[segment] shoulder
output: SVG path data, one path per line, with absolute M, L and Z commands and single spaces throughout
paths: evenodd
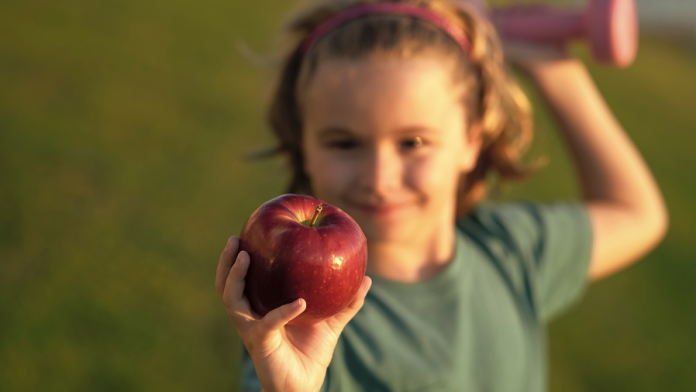
M 499 278 L 518 296 L 524 295 L 525 288 L 530 278 L 534 273 L 529 269 L 535 266 L 534 259 L 539 250 L 539 219 L 529 202 L 499 203 L 486 202 L 477 206 L 468 216 L 457 220 L 457 228 L 474 246 L 478 257 L 473 257 L 478 261 L 476 270 L 480 273 Z
M 457 221 L 457 226 L 479 249 L 487 264 L 494 266 L 497 273 L 502 274 L 514 291 L 522 293 L 530 290 L 542 317 L 548 318 L 562 310 L 578 298 L 585 283 L 593 246 L 592 226 L 587 206 L 581 202 L 566 202 L 538 203 L 523 201 L 506 203 L 495 203 L 487 202 L 480 205 L 466 217 Z
M 541 257 L 544 252 L 543 245 L 551 241 L 557 242 L 572 241 L 570 237 L 580 235 L 587 239 L 591 238 L 591 225 L 589 216 L 586 206 L 579 202 L 563 202 L 541 203 L 525 201 L 503 203 L 485 202 L 479 205 L 467 216 L 457 220 L 457 228 L 482 245 L 495 241 L 504 243 L 506 248 L 524 253 L 533 252 L 527 256 L 535 258 Z
M 535 210 L 535 206 L 529 202 L 520 201 L 509 203 L 498 203 L 486 202 L 479 205 L 467 216 L 457 220 L 457 227 L 462 231 L 478 239 L 489 237 L 496 237 L 503 240 L 514 240 L 514 237 L 527 236 L 535 233 L 539 226 L 539 214 Z

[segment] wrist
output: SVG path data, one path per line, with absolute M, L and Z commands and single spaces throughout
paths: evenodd
M 300 383 L 301 385 L 275 385 L 272 383 L 261 382 L 262 386 L 261 392 L 320 392 L 324 383 L 325 377 L 322 377 L 321 380 L 317 380 L 309 385 L 311 383 Z M 262 384 L 266 384 L 265 386 Z
M 307 391 L 312 392 L 320 392 L 322 384 L 320 384 L 317 388 L 313 389 L 310 389 Z M 262 388 L 260 392 L 265 392 L 269 391 L 278 392 L 278 391 L 267 389 L 266 388 Z
M 575 81 L 584 77 L 587 72 L 582 62 L 573 58 L 562 59 L 564 60 L 552 61 L 542 61 L 527 69 L 528 73 L 535 83 L 542 89 L 567 84 L 568 82 Z

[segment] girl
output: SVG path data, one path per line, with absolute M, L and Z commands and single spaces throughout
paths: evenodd
M 522 166 L 520 159 L 533 134 L 529 103 L 506 71 L 501 47 L 493 29 L 470 2 L 451 0 L 405 0 L 396 2 L 327 0 L 290 20 L 289 32 L 296 38 L 280 75 L 270 110 L 271 125 L 279 139 L 279 151 L 288 155 L 293 171 L 290 192 L 311 194 L 348 212 L 360 225 L 368 239 L 369 269 L 355 300 L 338 315 L 313 326 L 285 325 L 307 307 L 302 298 L 260 317 L 251 310 L 242 290 L 250 256 L 238 250 L 239 238 L 231 236 L 218 264 L 216 286 L 245 346 L 242 391 L 542 391 L 546 390 L 545 323 L 578 298 L 588 278 L 593 281 L 622 269 L 652 249 L 666 233 L 667 216 L 661 195 L 646 165 L 604 103 L 583 66 L 557 49 L 507 43 L 504 57 L 528 73 L 557 116 L 580 175 L 583 201 L 547 204 L 483 202 L 491 173 L 505 179 L 522 178 L 534 169 Z

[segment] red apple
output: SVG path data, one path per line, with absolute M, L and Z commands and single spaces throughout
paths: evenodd
M 240 236 L 240 249 L 249 253 L 251 261 L 246 275 L 244 292 L 253 310 L 262 316 L 280 306 L 302 297 L 308 305 L 303 313 L 289 323 L 296 325 L 306 325 L 315 323 L 334 315 L 346 307 L 354 298 L 361 284 L 367 266 L 367 252 L 366 239 L 357 223 L 347 214 L 338 208 L 311 196 L 286 194 L 266 202 L 253 213 L 242 229 Z

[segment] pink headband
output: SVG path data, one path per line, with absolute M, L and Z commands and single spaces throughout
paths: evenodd
M 470 42 L 462 30 L 454 24 L 439 14 L 428 9 L 401 3 L 372 3 L 362 4 L 348 8 L 338 13 L 320 24 L 304 41 L 301 49 L 304 57 L 321 37 L 331 30 L 353 19 L 368 14 L 385 13 L 411 15 L 432 21 L 452 37 L 461 47 L 465 53 L 469 54 L 470 50 Z

